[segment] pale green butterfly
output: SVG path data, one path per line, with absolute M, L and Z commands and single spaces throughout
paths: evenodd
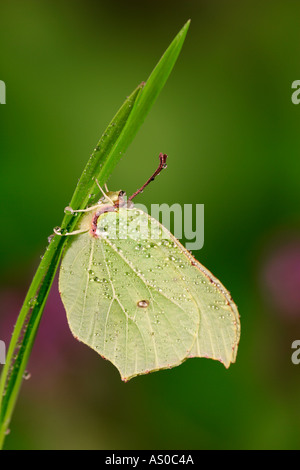
M 69 238 L 62 261 L 59 278 L 59 288 L 70 328 L 74 336 L 114 364 L 120 372 L 122 380 L 126 381 L 135 376 L 179 365 L 188 358 L 205 357 L 221 361 L 226 367 L 235 362 L 240 335 L 240 323 L 238 310 L 229 293 L 221 283 L 191 255 L 167 229 L 149 215 L 133 206 L 132 199 L 144 189 L 166 165 L 166 155 L 160 154 L 160 165 L 152 177 L 126 201 L 123 191 L 111 192 L 101 190 L 103 195 L 96 205 L 79 212 L 87 212 L 82 218 L 76 231 L 66 235 L 76 235 Z

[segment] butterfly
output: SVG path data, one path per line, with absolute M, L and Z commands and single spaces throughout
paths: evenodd
M 229 293 L 219 280 L 197 261 L 163 225 L 143 211 L 135 207 L 132 201 L 166 166 L 167 155 L 159 154 L 160 163 L 158 168 L 142 187 L 127 200 L 125 191 L 105 191 L 99 187 L 103 195 L 96 205 L 80 211 L 65 208 L 73 212 L 84 212 L 75 231 L 64 235 L 74 235 L 69 237 L 62 260 L 59 277 L 59 288 L 70 328 L 75 338 L 84 343 L 115 365 L 124 381 L 139 375 L 177 366 L 189 358 L 204 357 L 220 361 L 226 367 L 235 362 L 240 336 L 240 320 L 238 310 Z

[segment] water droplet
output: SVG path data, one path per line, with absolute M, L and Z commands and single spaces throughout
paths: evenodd
M 64 212 L 65 214 L 69 213 L 74 214 L 75 211 L 69 206 L 68 206 L 64 208 Z
M 28 301 L 28 305 L 31 309 L 32 308 L 37 304 L 37 298 L 35 297 L 33 298 L 32 298 Z
M 149 301 L 147 300 L 142 300 L 137 302 L 137 306 L 141 308 L 147 308 L 149 305 Z
M 53 231 L 59 234 L 63 233 L 62 232 L 61 227 L 57 226 L 53 228 Z
M 214 310 L 219 310 L 219 306 L 218 308 L 217 306 L 213 304 L 214 305 L 209 305 L 208 307 Z

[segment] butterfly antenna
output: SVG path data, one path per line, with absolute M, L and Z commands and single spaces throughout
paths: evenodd
M 162 153 L 160 153 L 159 156 L 160 163 L 157 169 L 154 173 L 146 182 L 143 186 L 130 197 L 127 199 L 130 201 L 134 198 L 140 193 L 148 186 L 150 182 L 154 181 L 155 177 L 158 176 L 163 169 L 167 168 L 166 159 L 167 161 L 167 155 Z
M 105 199 L 111 203 L 113 205 L 114 205 L 113 201 L 109 198 L 100 185 L 97 179 L 95 179 L 96 183 L 98 187 Z

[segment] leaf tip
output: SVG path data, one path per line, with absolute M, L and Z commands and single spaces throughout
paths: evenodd
M 189 19 L 184 25 L 179 32 L 176 38 L 179 39 L 180 37 L 180 41 L 184 42 L 186 36 L 191 22 L 191 19 Z
M 191 22 L 191 18 L 189 19 L 188 19 L 186 23 L 184 25 L 182 29 L 183 31 L 187 31 L 189 28 Z
M 144 87 L 146 84 L 145 80 L 144 82 L 143 80 L 138 86 L 139 89 L 145 88 Z

